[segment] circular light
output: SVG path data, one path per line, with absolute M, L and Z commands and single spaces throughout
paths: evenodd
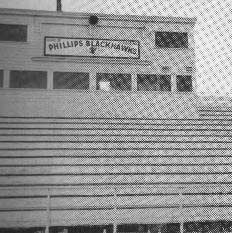
M 89 23 L 92 25 L 96 25 L 97 24 L 99 19 L 98 18 L 96 15 L 91 15 L 89 18 Z

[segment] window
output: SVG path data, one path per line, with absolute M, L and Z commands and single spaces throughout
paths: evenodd
M 26 42 L 27 40 L 27 27 L 26 25 L 22 25 L 4 24 L 0 24 L 0 41 L 9 41 L 22 42 Z
M 187 33 L 175 32 L 156 32 L 155 37 L 155 42 L 156 46 L 163 48 L 188 48 L 188 37 Z
M 230 221 L 226 221 L 226 220 L 224 221 L 214 221 L 196 222 L 188 222 L 184 223 L 184 232 L 192 233 L 201 232 L 231 232 L 232 228 L 232 222 Z
M 171 233 L 179 233 L 180 231 L 180 224 L 178 223 L 168 223 L 166 226 L 166 232 Z
M 52 226 L 49 228 L 49 232 L 52 233 L 87 233 L 113 233 L 113 225 L 79 225 L 75 226 Z
M 46 89 L 47 85 L 47 72 L 41 71 L 10 71 L 10 88 L 31 88 Z
M 171 76 L 169 75 L 152 75 L 141 74 L 137 75 L 137 89 L 140 91 L 171 91 Z
M 43 227 L 37 227 L 25 228 L 21 228 L 17 227 L 19 228 L 15 227 L 17 228 L 0 228 L 0 233 L 43 233 L 45 232 L 45 228 Z
M 131 90 L 131 75 L 129 74 L 121 74 L 103 73 L 97 73 L 97 90 L 125 90 L 123 91 Z
M 73 89 L 84 90 L 89 89 L 89 74 L 87 73 L 83 73 L 65 72 L 54 72 L 53 77 L 53 88 L 56 89 Z
M 147 226 L 149 225 L 141 224 L 122 224 L 124 225 L 119 225 L 117 226 L 118 232 L 125 232 L 125 233 L 129 232 L 127 233 L 132 232 L 130 233 L 134 232 L 138 232 L 136 233 L 143 232 L 141 233 L 148 232 L 149 227 Z
M 0 70 L 0 88 L 4 87 L 3 86 L 3 79 L 4 75 L 3 70 Z
M 177 90 L 181 92 L 191 92 L 192 90 L 192 77 L 190 76 L 184 76 L 178 75 L 177 78 Z

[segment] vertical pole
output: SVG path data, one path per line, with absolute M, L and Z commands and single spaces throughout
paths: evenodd
M 46 228 L 45 233 L 49 233 L 50 221 L 50 195 L 49 190 L 48 188 L 47 202 L 47 224 Z
M 114 216 L 113 229 L 113 233 L 117 233 L 117 192 L 115 187 L 114 190 Z
M 180 233 L 184 233 L 184 224 L 182 220 L 180 223 Z
M 62 10 L 62 5 L 61 0 L 57 0 L 57 12 L 61 12 Z
M 113 227 L 113 233 L 117 233 L 117 226 L 116 222 L 114 222 Z
M 180 204 L 180 233 L 184 233 L 184 223 L 183 208 L 183 199 L 182 192 L 181 190 L 179 194 Z

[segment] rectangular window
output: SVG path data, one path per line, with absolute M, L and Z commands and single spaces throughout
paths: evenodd
M 120 90 L 127 91 L 131 90 L 131 75 L 129 74 L 124 74 L 106 73 L 97 73 L 97 90 Z
M 4 75 L 3 70 L 0 70 L 0 88 L 4 87 L 3 86 L 3 81 Z
M 159 83 L 160 91 L 171 91 L 171 76 L 169 75 L 160 75 L 159 78 Z
M 141 74 L 137 75 L 137 89 L 140 91 L 171 91 L 171 76 L 169 75 L 152 75 Z
M 45 232 L 45 228 L 43 227 L 32 227 L 28 228 L 30 227 L 19 228 L 15 227 L 17 228 L 0 228 L 0 233 L 43 233 Z
M 22 42 L 26 42 L 27 40 L 27 25 L 23 25 L 5 24 L 0 24 L 0 41 L 9 41 Z
M 166 48 L 188 48 L 188 37 L 187 33 L 179 32 L 156 32 L 155 35 L 155 43 L 157 47 Z
M 46 89 L 47 87 L 47 72 L 43 71 L 10 71 L 10 88 L 31 88 Z
M 87 73 L 83 73 L 65 72 L 54 72 L 53 77 L 53 88 L 56 89 L 73 89 L 84 90 L 89 89 L 89 74 Z
M 177 90 L 180 92 L 191 92 L 192 90 L 192 77 L 190 76 L 185 76 L 187 75 L 181 76 L 183 75 L 178 75 L 177 78 Z

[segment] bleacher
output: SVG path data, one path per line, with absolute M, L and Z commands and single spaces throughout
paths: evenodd
M 0 218 L 8 228 L 20 224 L 30 226 L 44 226 L 71 225 L 123 223 L 181 222 L 211 220 L 231 219 L 232 195 L 231 187 L 232 177 L 231 163 L 232 137 L 231 111 L 224 109 L 220 111 L 198 108 L 199 118 L 193 119 L 176 119 L 100 118 L 10 117 L 0 116 Z

